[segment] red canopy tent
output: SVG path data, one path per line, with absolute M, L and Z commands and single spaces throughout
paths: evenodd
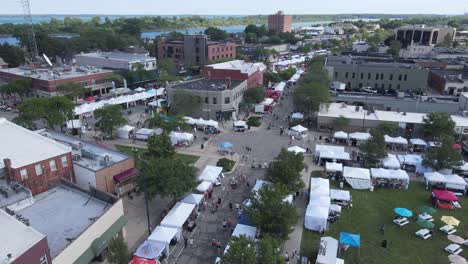
M 153 260 L 137 257 L 138 256 L 133 256 L 132 261 L 131 260 L 130 264 L 160 264 L 157 260 Z
M 458 198 L 453 192 L 444 190 L 433 190 L 433 193 L 436 199 L 439 200 L 451 202 L 452 201 L 458 201 Z
M 97 98 L 93 96 L 89 96 L 84 99 L 87 101 L 88 101 L 92 102 L 96 100 Z
M 462 150 L 462 146 L 461 145 L 456 143 L 457 144 L 452 145 L 452 149 L 458 150 Z

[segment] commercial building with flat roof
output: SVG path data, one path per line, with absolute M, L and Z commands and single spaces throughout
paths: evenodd
M 131 71 L 137 69 L 137 65 L 141 65 L 145 71 L 152 71 L 157 69 L 156 58 L 149 56 L 145 54 L 134 54 L 125 52 L 117 51 L 111 52 L 101 52 L 83 53 L 75 55 L 76 62 L 78 66 L 91 66 L 99 68 Z
M 427 86 L 428 76 L 429 70 L 423 68 L 415 64 L 414 61 L 408 61 L 396 60 L 388 58 L 375 58 L 355 56 L 328 56 L 325 67 L 331 80 L 345 83 L 347 89 L 357 89 L 365 87 L 369 87 L 375 89 L 396 90 L 403 91 L 410 89 L 414 91 L 420 89 L 425 90 Z
M 41 193 L 48 190 L 50 184 L 57 182 L 62 178 L 73 181 L 72 149 L 48 138 L 41 136 L 34 132 L 13 123 L 3 118 L 0 118 L 0 156 L 0 176 L 4 175 L 7 183 L 16 182 L 31 190 L 33 195 Z
M 269 15 L 268 18 L 268 28 L 269 30 L 273 30 L 277 32 L 291 32 L 292 28 L 291 29 L 292 20 L 292 16 L 288 15 L 285 15 L 283 11 L 279 11 L 275 14 Z
M 232 80 L 228 78 L 224 80 L 217 80 L 204 78 L 173 85 L 167 88 L 169 103 L 171 107 L 178 103 L 175 99 L 178 90 L 183 90 L 188 92 L 199 99 L 200 101 L 199 107 L 191 113 L 191 116 L 195 118 L 214 119 L 218 120 L 223 119 L 230 119 L 237 116 L 239 108 L 239 104 L 242 100 L 243 93 L 247 88 L 247 80 Z
M 432 46 L 443 43 L 447 39 L 453 41 L 455 37 L 456 33 L 456 29 L 452 27 L 442 26 L 411 25 L 407 25 L 394 29 L 395 39 L 401 42 L 403 48 L 412 45 L 421 45 Z
M 5 239 L 14 243 L 4 243 L 0 251 L 11 251 L 17 259 L 22 257 L 22 261 L 11 263 L 35 263 L 39 264 L 48 263 L 66 264 L 73 263 L 89 263 L 95 259 L 102 260 L 104 252 L 110 240 L 118 234 L 125 235 L 124 228 L 127 222 L 124 213 L 122 200 L 108 194 L 92 189 L 87 192 L 79 189 L 74 185 L 66 181 L 63 181 L 55 187 L 34 197 L 34 202 L 25 207 L 14 210 L 8 209 L 7 213 L 13 216 L 7 216 L 0 211 L 0 223 L 7 221 L 6 225 L 0 224 L 1 236 L 0 240 Z M 47 261 L 39 260 L 41 256 L 45 256 Z M 43 243 L 39 249 L 36 245 L 41 242 Z M 4 234 L 12 234 L 6 238 Z
M 247 84 L 248 88 L 254 88 L 263 85 L 263 74 L 267 67 L 262 63 L 254 63 L 248 62 L 241 60 L 230 61 L 221 63 L 206 65 L 203 70 L 203 76 L 208 79 L 215 79 L 226 80 L 228 77 L 232 80 L 242 81 L 247 80 Z
M 45 97 L 54 96 L 58 95 L 57 88 L 59 86 L 69 82 L 77 83 L 87 90 L 87 95 L 101 95 L 109 92 L 113 86 L 111 81 L 106 80 L 107 77 L 113 74 L 113 71 L 100 69 L 93 67 L 76 67 L 56 68 L 52 69 L 46 68 L 31 69 L 30 67 L 23 66 L 23 67 L 0 69 L 0 80 L 9 81 L 21 78 L 31 78 L 34 92 L 37 96 Z
M 466 65 L 464 70 L 435 69 L 431 70 L 429 74 L 429 85 L 443 94 L 454 95 L 459 95 L 463 92 L 468 92 L 468 68 Z

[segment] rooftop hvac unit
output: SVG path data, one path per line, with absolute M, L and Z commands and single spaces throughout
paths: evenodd
M 79 161 L 81 159 L 81 155 L 79 154 L 74 154 L 73 157 L 73 161 Z

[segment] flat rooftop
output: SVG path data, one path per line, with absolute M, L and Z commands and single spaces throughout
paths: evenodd
M 403 68 L 407 69 L 422 68 L 418 65 L 416 65 L 414 61 L 410 60 L 396 60 L 388 58 L 382 57 L 384 58 L 370 57 L 368 58 L 360 56 L 329 56 L 327 60 L 326 66 L 350 66 L 373 67 L 396 68 Z
M 52 158 L 66 154 L 70 152 L 71 148 L 58 143 L 56 141 L 43 137 L 32 131 L 17 125 L 9 121 L 4 118 L 0 118 L 0 168 L 4 167 L 3 159 L 10 159 L 12 168 L 18 168 Z
M 249 76 L 259 70 L 258 66 L 255 65 L 255 63 L 248 62 L 241 60 L 232 60 L 234 61 L 230 61 L 219 63 L 207 65 L 206 66 L 214 69 L 231 70 L 238 70 L 242 73 L 248 74 Z
M 87 76 L 92 76 L 96 74 L 107 73 L 113 73 L 109 70 L 99 69 L 91 66 L 81 67 L 59 68 L 50 69 L 48 68 L 41 68 L 37 69 L 33 72 L 30 67 L 22 66 L 22 67 L 1 69 L 0 68 L 0 72 L 12 74 L 19 76 L 25 77 L 29 77 L 35 79 L 47 81 L 60 80 L 64 80 L 72 78 Z
M 26 225 L 4 211 L 0 209 L 0 244 L 2 245 L 0 248 L 0 263 L 4 264 L 13 262 L 18 256 L 20 256 L 30 248 L 37 243 L 42 240 L 45 236 L 33 228 Z M 13 255 L 11 259 L 7 260 L 7 255 L 9 254 Z
M 35 203 L 17 213 L 28 219 L 31 227 L 47 237 L 48 242 L 52 258 L 56 256 L 62 251 L 76 238 L 97 220 L 101 216 L 102 216 L 111 205 L 102 201 L 92 197 L 81 191 L 62 185 L 53 188 L 48 191 L 35 196 Z
M 226 80 L 201 79 L 197 79 L 197 80 L 190 81 L 174 85 L 170 88 L 177 89 L 195 90 L 210 91 L 222 91 L 227 90 L 227 84 Z M 242 81 L 235 80 L 231 80 L 231 85 L 232 89 L 233 89 L 242 83 Z
M 133 62 L 137 61 L 156 60 L 156 58 L 148 56 L 144 54 L 138 54 L 123 52 L 118 51 L 115 51 L 111 52 L 95 52 L 89 53 L 77 54 L 76 57 L 88 57 L 92 58 L 109 59 L 116 60 Z
M 14 190 L 11 186 L 5 179 L 0 179 L 0 208 L 3 208 L 11 205 L 15 205 L 20 202 L 30 198 L 32 197 L 32 194 L 30 190 L 21 185 L 17 185 L 19 187 Z
M 78 160 L 74 160 L 73 163 L 85 167 L 94 171 L 97 171 L 115 164 L 116 163 L 132 158 L 127 155 L 120 152 L 91 143 L 81 140 L 77 138 L 60 133 L 48 130 L 45 131 L 39 131 L 40 134 L 51 138 L 51 139 L 64 146 L 72 148 L 72 154 L 78 154 L 82 157 Z M 110 156 L 110 161 L 106 163 L 103 162 L 102 158 L 105 154 Z

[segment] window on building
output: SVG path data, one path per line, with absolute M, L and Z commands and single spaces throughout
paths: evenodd
M 41 164 L 36 164 L 35 166 L 35 170 L 36 176 L 39 176 L 43 174 L 41 173 L 43 173 Z
M 52 171 L 56 171 L 57 169 L 55 160 L 50 160 L 49 162 L 50 170 Z
M 407 81 L 407 74 L 405 74 L 404 77 L 404 81 Z
M 230 102 L 230 97 L 225 97 L 224 103 L 227 104 L 231 103 Z
M 200 60 L 199 56 L 196 56 L 196 62 L 199 63 L 200 61 Z
M 380 74 L 376 73 L 375 78 L 375 80 L 378 80 L 379 79 L 379 75 Z
M 402 79 L 402 74 L 399 74 L 399 76 L 398 80 L 401 81 Z
M 211 60 L 215 60 L 215 57 L 213 56 L 212 55 Z
M 209 104 L 209 98 L 207 97 L 206 96 L 204 100 L 205 104 Z
M 362 88 L 363 86 L 363 84 L 361 83 L 359 83 L 359 88 Z
M 199 39 L 197 38 L 195 38 L 195 43 L 198 44 L 199 44 Z
M 335 78 L 338 78 L 338 72 L 335 72 Z
M 355 79 L 355 73 L 353 71 L 352 75 L 352 79 Z
M 389 79 L 390 81 L 393 80 L 393 74 L 390 74 Z
M 217 104 L 217 99 L 218 98 L 214 97 L 212 99 L 213 104 Z
M 40 264 L 48 264 L 48 262 L 47 255 L 42 255 L 44 256 L 40 257 Z
M 67 167 L 68 165 L 68 161 L 66 156 L 62 156 L 61 159 L 62 167 Z
M 388 87 L 388 89 L 392 89 L 392 84 L 389 84 Z
M 361 73 L 360 76 L 361 81 L 364 77 L 364 73 Z
M 368 73 L 368 79 L 371 79 L 371 73 Z
M 347 71 L 345 74 L 345 78 L 348 78 L 349 74 Z
M 220 50 L 218 46 L 217 51 L 218 53 Z
M 380 79 L 383 80 L 384 78 L 384 74 L 382 72 L 380 75 Z
M 21 169 L 20 172 L 21 179 L 24 181 L 24 180 L 28 179 L 28 174 L 27 169 Z

